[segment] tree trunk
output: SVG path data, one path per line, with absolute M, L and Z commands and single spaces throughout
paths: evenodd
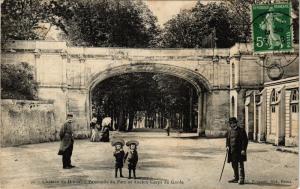
M 124 110 L 122 110 L 124 109 L 120 110 L 118 118 L 118 130 L 121 131 L 125 131 L 125 119 Z
M 182 113 L 180 111 L 179 116 L 179 127 L 181 130 L 182 126 Z
M 129 120 L 128 131 L 132 131 L 133 127 L 134 117 L 135 113 L 133 112 L 129 112 Z
M 115 130 L 115 126 L 114 123 L 115 125 L 114 118 L 114 110 L 111 110 L 110 112 L 111 122 L 111 126 L 112 130 Z
M 188 131 L 189 125 L 189 116 L 188 112 L 185 111 L 183 115 L 184 116 L 183 119 L 183 131 L 186 131 L 184 132 Z

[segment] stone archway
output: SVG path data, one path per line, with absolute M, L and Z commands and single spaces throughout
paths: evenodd
M 162 73 L 167 75 L 171 75 L 182 79 L 188 82 L 193 85 L 197 92 L 198 100 L 198 113 L 197 118 L 198 116 L 197 127 L 197 133 L 200 135 L 204 134 L 206 122 L 203 118 L 205 116 L 207 103 L 206 104 L 207 94 L 210 92 L 211 88 L 210 84 L 207 79 L 198 73 L 184 68 L 175 66 L 160 64 L 148 64 L 137 63 L 135 64 L 123 65 L 109 69 L 107 69 L 92 76 L 88 83 L 88 88 L 87 86 L 88 91 L 86 107 L 87 112 L 86 116 L 89 123 L 91 118 L 92 106 L 91 108 L 92 100 L 92 92 L 95 86 L 101 82 L 109 78 L 119 75 L 129 73 L 134 73 L 138 72 L 141 73 L 145 72 L 152 73 Z
M 56 114 L 56 121 L 58 126 L 64 123 L 67 113 L 73 113 L 75 121 L 74 129 L 77 136 L 87 136 L 89 132 L 89 111 L 90 91 L 93 86 L 107 78 L 123 73 L 138 72 L 152 72 L 168 74 L 184 79 L 192 84 L 200 95 L 198 110 L 204 114 L 197 120 L 202 124 L 199 128 L 199 134 L 205 130 L 205 136 L 210 137 L 224 137 L 227 131 L 226 121 L 230 115 L 230 97 L 232 93 L 235 97 L 235 102 L 239 99 L 236 91 L 230 89 L 230 66 L 228 66 L 228 61 L 232 49 L 141 49 L 119 48 L 101 48 L 77 47 L 67 46 L 65 42 L 33 41 L 15 41 L 6 47 L 2 58 L 5 63 L 27 62 L 35 68 L 35 73 L 37 81 L 39 85 L 38 98 L 53 101 Z M 217 61 L 213 61 L 214 57 L 218 57 Z M 237 102 L 234 109 L 237 110 Z

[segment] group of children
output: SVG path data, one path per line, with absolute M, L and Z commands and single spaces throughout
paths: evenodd
M 114 154 L 113 154 L 115 158 L 115 177 L 117 177 L 118 169 L 121 177 L 123 177 L 122 173 L 122 169 L 124 164 L 126 161 L 127 159 L 129 174 L 128 179 L 132 179 L 131 174 L 133 171 L 133 178 L 136 179 L 136 167 L 138 160 L 138 155 L 137 151 L 138 141 L 132 140 L 126 142 L 126 146 L 130 147 L 129 148 L 129 151 L 125 153 L 123 149 L 124 144 L 125 146 L 125 141 L 121 139 L 117 139 L 112 141 L 112 146 L 116 147 L 115 148 Z

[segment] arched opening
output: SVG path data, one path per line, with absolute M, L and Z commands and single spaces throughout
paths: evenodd
M 114 129 L 118 128 L 121 123 L 123 124 L 122 129 L 131 129 L 131 126 L 136 127 L 156 127 L 163 128 L 168 122 L 173 127 L 181 131 L 192 132 L 198 131 L 197 134 L 203 134 L 206 123 L 206 119 L 204 118 L 204 113 L 206 110 L 206 97 L 211 89 L 209 82 L 203 76 L 196 72 L 181 67 L 159 64 L 137 64 L 124 65 L 105 70 L 93 76 L 92 77 L 89 83 L 89 92 L 87 104 L 87 117 L 89 122 L 93 115 L 99 116 L 100 120 L 104 116 L 112 116 L 112 112 L 110 115 L 106 109 L 100 117 L 99 109 L 95 108 L 93 97 L 96 88 L 101 88 L 103 83 L 108 83 L 114 80 L 117 82 L 123 76 L 130 78 L 130 74 L 139 75 L 139 77 L 146 77 L 150 78 L 149 74 L 156 77 L 159 75 L 164 77 L 173 78 L 171 84 L 185 83 L 184 85 L 186 90 L 184 90 L 185 96 L 190 96 L 189 100 L 177 110 L 181 110 L 184 105 L 189 112 L 184 114 L 184 119 L 182 114 L 184 113 L 176 112 L 176 107 L 172 106 L 174 111 L 170 111 L 170 105 L 167 114 L 164 112 L 167 117 L 163 119 L 163 112 L 158 111 L 146 111 L 148 110 L 139 107 L 135 109 L 134 117 L 127 111 L 124 117 L 128 119 L 119 119 L 118 121 L 114 114 L 115 121 L 120 123 L 116 126 L 114 124 Z M 107 99 L 103 100 L 98 100 L 98 107 L 102 104 L 106 106 Z M 109 84 L 104 84 L 105 86 L 109 86 Z M 140 123 L 144 121 L 148 123 Z M 161 122 L 160 125 L 156 123 Z M 116 113 L 120 115 L 120 112 Z
M 108 116 L 112 118 L 112 130 L 129 131 L 159 130 L 164 129 L 167 125 L 171 127 L 172 130 L 176 130 L 180 132 L 192 132 L 196 133 L 198 128 L 198 96 L 196 88 L 192 84 L 185 80 L 172 75 L 157 73 L 143 72 L 145 73 L 135 72 L 122 74 L 108 78 L 99 83 L 92 89 L 91 94 L 92 117 L 96 117 L 100 123 L 103 118 Z
M 270 134 L 276 134 L 276 129 L 278 126 L 278 106 L 276 102 L 278 101 L 278 95 L 274 88 L 271 93 L 270 100 L 270 107 L 271 117 L 271 121 Z

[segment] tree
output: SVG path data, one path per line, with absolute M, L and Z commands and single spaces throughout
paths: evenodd
M 36 99 L 37 88 L 37 84 L 34 78 L 32 67 L 27 63 L 23 62 L 22 62 L 18 64 L 1 64 L 1 98 L 4 99 L 23 99 L 32 100 Z
M 177 112 L 185 116 L 184 120 L 187 131 L 190 119 L 190 108 L 191 90 L 193 86 L 187 82 L 176 77 L 163 74 L 145 73 L 132 73 L 130 74 L 124 74 L 105 80 L 95 87 L 92 92 L 92 100 L 96 107 L 102 108 L 101 112 L 105 112 L 103 116 L 110 116 L 117 119 L 118 129 L 122 131 L 126 130 L 126 121 L 128 117 L 129 123 L 127 129 L 129 132 L 133 127 L 133 121 L 140 111 L 145 111 L 148 117 L 152 117 L 157 113 L 168 119 L 172 119 Z M 192 98 L 197 99 L 194 95 Z
M 63 0 L 4 0 L 1 6 L 1 24 L 2 31 L 1 33 L 2 41 L 13 40 L 28 40 L 45 39 L 47 31 L 54 25 L 61 29 L 63 37 L 74 45 L 86 46 L 107 47 L 153 47 L 156 42 L 156 37 L 159 31 L 157 19 L 148 8 L 143 1 L 139 0 L 130 1 L 118 0 L 113 1 L 105 0 L 71 0 L 67 1 Z M 51 24 L 49 28 L 45 27 L 45 23 Z
M 203 47 L 202 40 L 209 36 L 217 38 L 217 47 L 220 48 L 229 47 L 233 45 L 235 41 L 235 36 L 237 35 L 237 31 L 233 29 L 233 16 L 230 10 L 226 4 L 222 3 L 218 4 L 212 3 L 205 5 L 201 4 L 199 0 L 195 7 L 190 10 L 181 11 L 177 16 L 167 22 L 163 31 L 162 38 L 162 42 L 161 46 L 166 47 L 179 47 L 188 48 Z M 216 36 L 210 35 L 214 32 Z
M 153 103 L 150 98 L 154 98 L 156 94 L 154 81 L 152 79 L 152 75 L 139 73 L 133 74 L 125 74 L 108 79 L 99 84 L 93 91 L 93 101 L 100 105 L 104 105 L 104 112 L 106 112 L 106 116 L 111 116 L 111 110 L 115 111 L 115 115 L 118 119 L 118 126 L 119 130 L 125 130 L 125 118 L 127 117 L 131 118 L 129 120 L 130 124 L 129 127 L 129 131 L 133 125 L 133 119 L 136 111 L 148 109 L 150 111 L 152 106 L 151 103 Z
M 223 3 L 210 3 L 206 5 L 201 4 L 199 0 L 196 5 L 190 10 L 181 11 L 178 15 L 167 22 L 161 34 L 159 46 L 164 47 L 186 48 L 205 47 L 204 41 L 210 41 L 214 42 L 216 36 L 216 46 L 219 48 L 229 48 L 237 42 L 249 42 L 251 39 L 251 6 L 255 2 L 252 0 L 228 0 Z M 293 23 L 294 31 L 299 31 L 299 0 L 292 0 L 293 13 Z M 296 32 L 295 41 L 298 42 L 298 32 Z M 259 1 L 255 3 L 263 2 L 263 0 Z
M 163 29 L 162 38 L 162 40 L 160 46 L 164 47 L 177 48 L 192 48 L 202 43 L 201 42 L 201 30 L 196 30 L 199 28 L 197 28 L 195 23 L 196 21 L 196 17 L 194 16 L 192 11 L 188 10 L 183 10 L 174 18 L 168 21 L 165 25 L 165 29 Z
M 60 0 L 53 0 L 51 3 L 51 7 L 55 15 L 59 16 L 59 22 L 55 23 L 58 25 L 64 30 L 67 35 L 67 38 L 75 45 L 104 47 L 147 47 L 152 46 L 156 36 L 159 31 L 156 18 L 143 2 L 141 0 L 129 1 L 117 0 L 113 1 L 103 0 L 92 0 L 88 1 L 84 0 L 72 0 L 68 1 Z
M 39 23 L 49 21 L 49 14 L 48 16 L 49 11 L 43 2 L 39 0 L 4 0 L 1 6 L 1 38 L 2 42 L 9 40 L 30 40 L 43 39 L 44 36 L 38 35 L 40 34 L 36 31 L 42 27 Z

